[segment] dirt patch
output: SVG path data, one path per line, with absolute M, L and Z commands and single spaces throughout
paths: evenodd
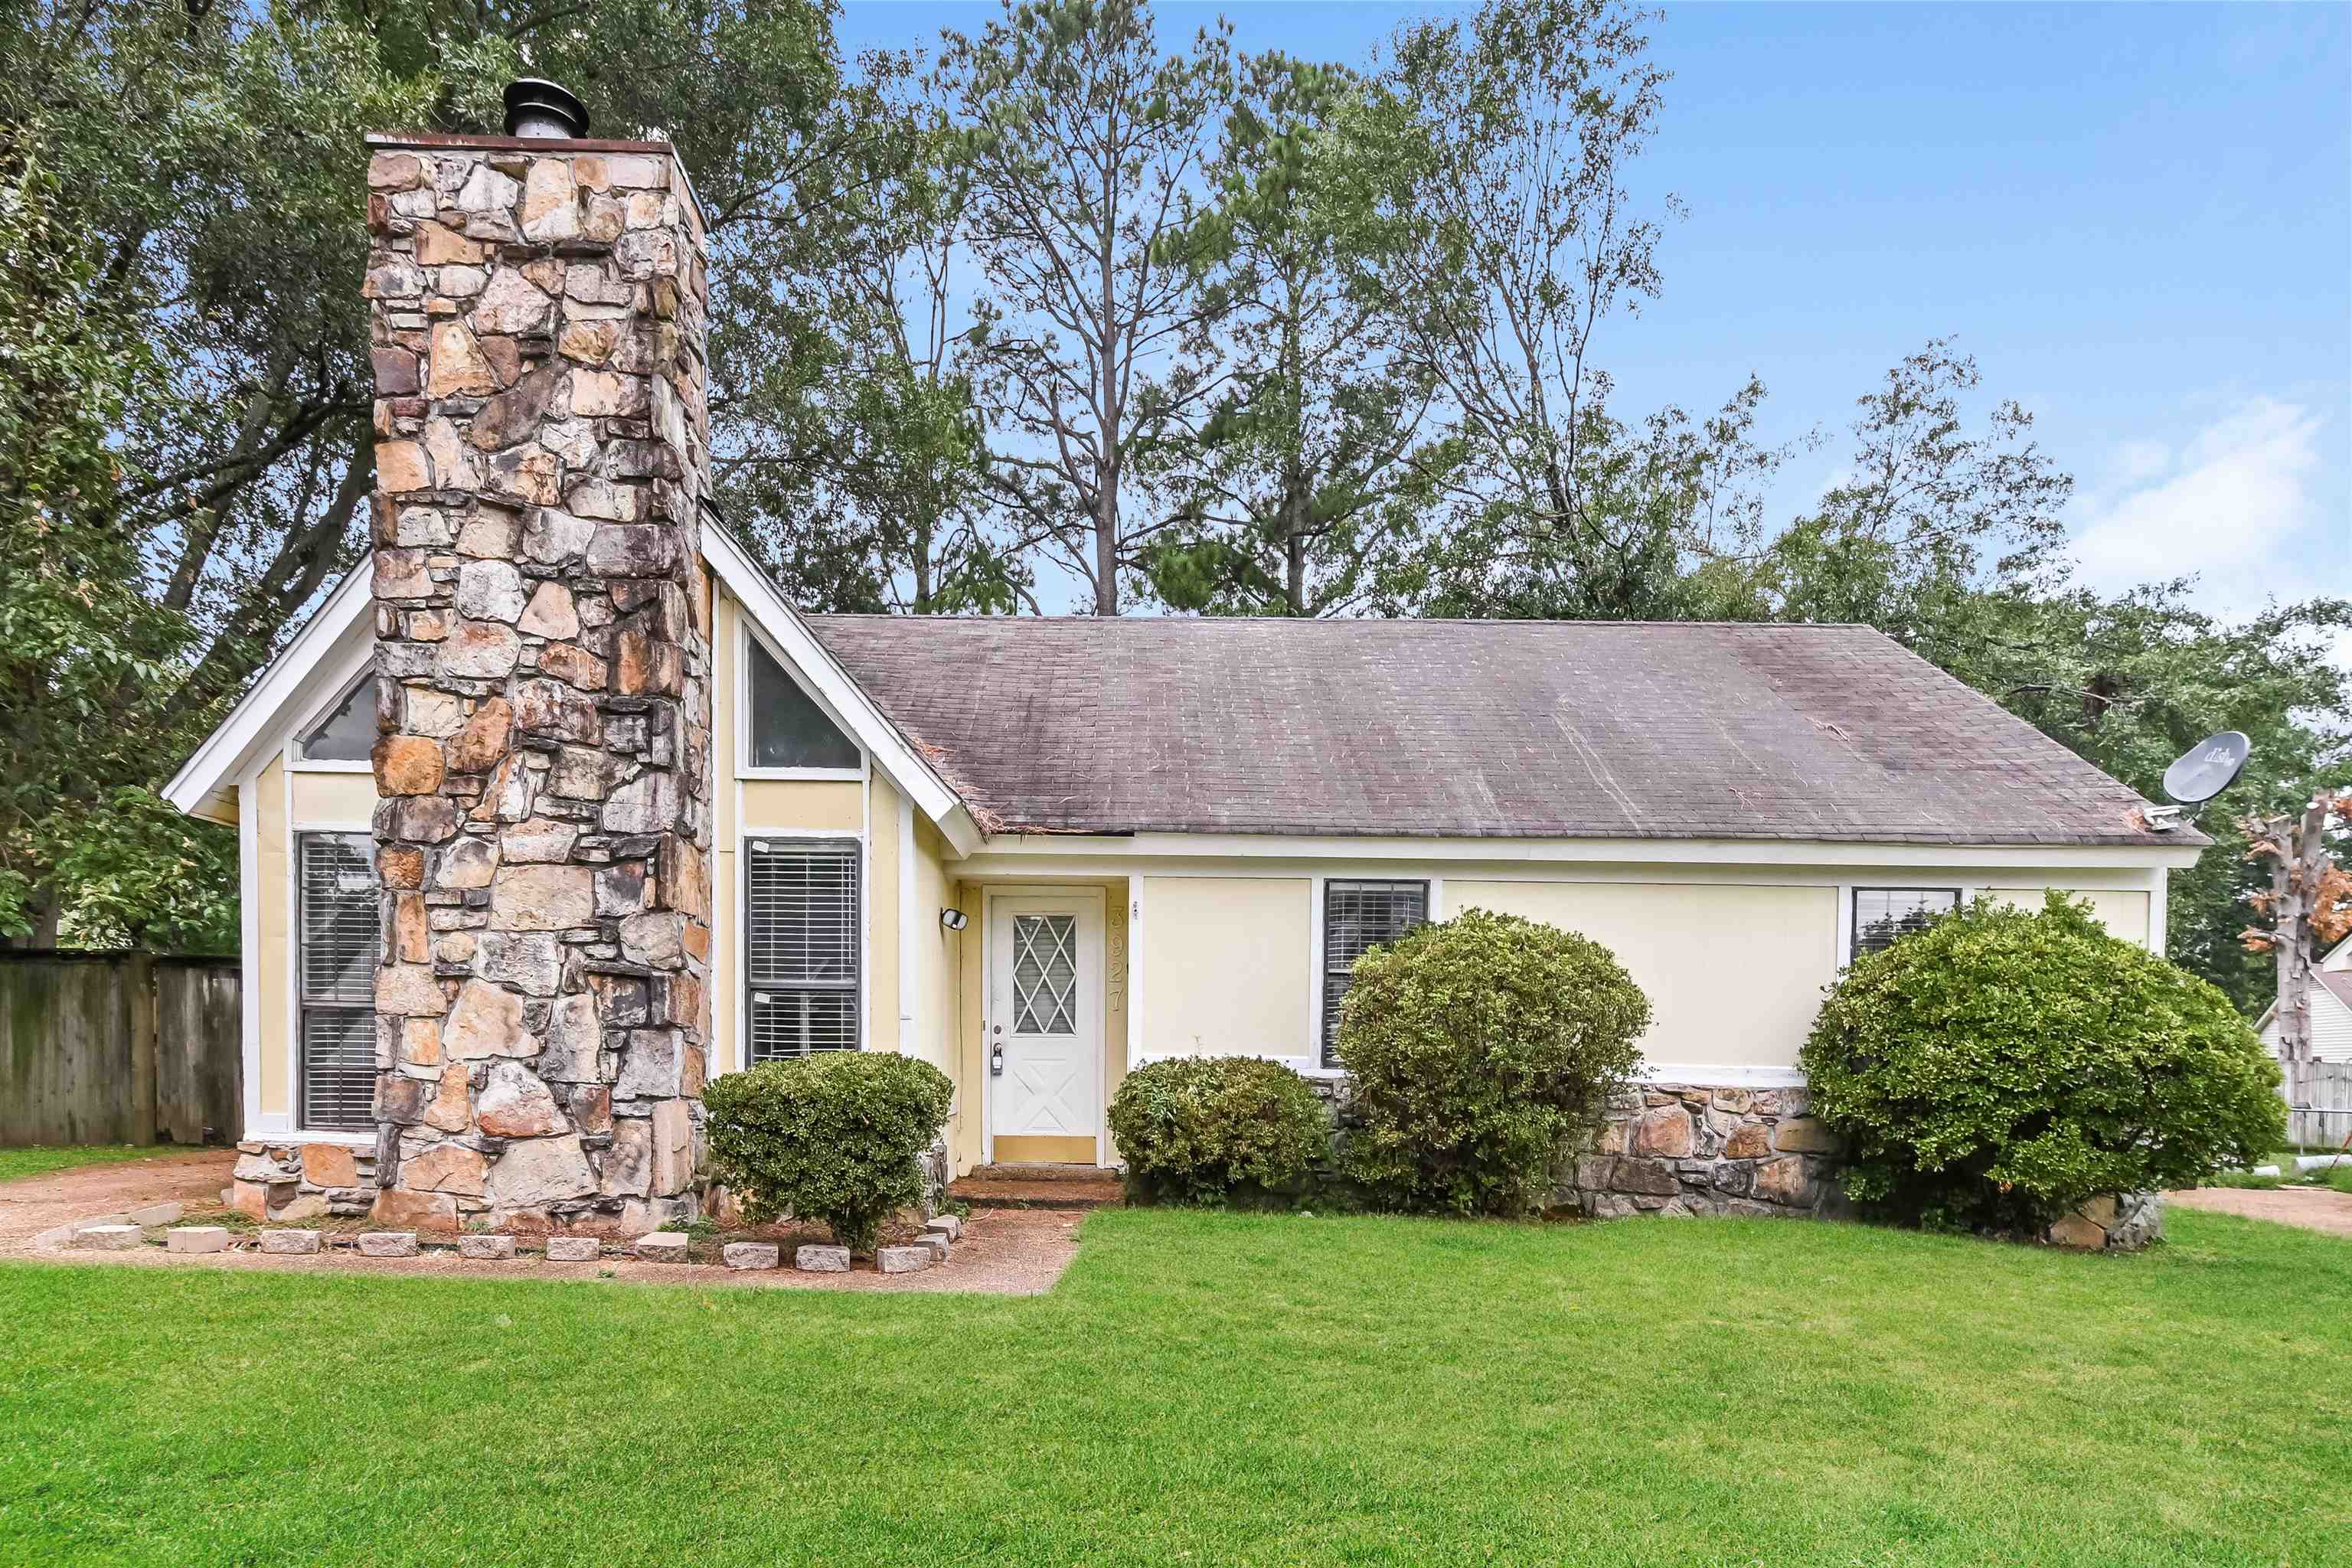
M 415 1258 L 363 1258 L 343 1250 L 310 1257 L 265 1256 L 256 1250 L 257 1231 L 245 1216 L 223 1216 L 218 1198 L 236 1160 L 235 1151 L 212 1151 L 121 1164 L 75 1169 L 0 1185 L 0 1258 L 99 1266 L 193 1268 L 467 1278 L 596 1279 L 709 1287 L 1039 1294 L 1050 1289 L 1075 1255 L 1083 1214 L 1052 1211 L 986 1211 L 973 1214 L 946 1261 L 913 1274 L 882 1275 L 865 1260 L 848 1274 L 802 1273 L 788 1267 L 771 1270 L 734 1270 L 710 1266 L 647 1263 L 619 1257 L 576 1264 L 549 1263 L 534 1250 L 509 1261 L 465 1260 L 449 1250 L 428 1250 Z M 154 1246 L 120 1253 L 36 1248 L 29 1244 L 41 1232 L 72 1222 L 169 1199 L 187 1205 L 184 1223 L 235 1224 L 233 1249 L 210 1255 L 172 1255 Z M 339 1219 L 304 1224 L 332 1235 L 388 1227 Z M 761 1227 L 782 1240 L 824 1239 L 801 1226 Z
M 2352 1237 L 2352 1194 L 2322 1188 L 2283 1188 L 2273 1190 L 2221 1188 L 2202 1188 L 2167 1193 L 2167 1202 L 2187 1208 L 2277 1221 L 2335 1236 Z
M 238 1156 L 234 1149 L 210 1149 L 127 1162 L 78 1167 L 0 1184 L 0 1253 L 19 1251 L 38 1232 L 78 1220 L 169 1200 L 216 1207 Z

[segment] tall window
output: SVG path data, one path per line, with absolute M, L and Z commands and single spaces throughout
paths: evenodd
M 1326 883 L 1323 910 L 1323 961 L 1324 970 L 1321 1060 L 1326 1068 L 1340 1066 L 1335 1048 L 1341 1001 L 1349 987 L 1354 962 L 1370 948 L 1391 942 L 1427 920 L 1428 884 L 1423 881 L 1330 881 Z
M 753 840 L 746 855 L 748 930 L 746 970 L 750 1006 L 750 1058 L 752 1062 L 858 1048 L 861 953 L 859 900 L 860 849 L 855 841 Z
M 800 768 L 855 772 L 861 767 L 862 752 L 757 638 L 747 638 L 750 651 L 751 711 L 751 764 L 761 768 Z
M 337 703 L 299 736 L 299 754 L 308 761 L 369 762 L 376 737 L 376 678 L 370 672 L 363 675 L 348 689 Z
M 1900 937 L 1926 927 L 1939 916 L 1957 910 L 1960 897 L 1958 889 L 1856 889 L 1853 893 L 1851 950 L 1847 959 L 1883 950 Z
M 373 982 L 381 950 L 380 913 L 371 838 L 364 834 L 310 833 L 299 835 L 299 976 L 300 1126 L 305 1130 L 373 1130 L 373 1096 L 376 1069 Z

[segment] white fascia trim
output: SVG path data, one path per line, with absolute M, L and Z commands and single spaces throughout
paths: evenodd
M 183 813 L 191 813 L 214 791 L 248 770 L 253 752 L 270 739 L 287 709 L 308 692 L 318 666 L 354 630 L 367 626 L 372 607 L 372 567 L 364 563 L 353 568 L 224 721 L 165 786 L 163 797 Z
M 983 838 L 961 800 L 807 627 L 805 623 L 723 529 L 707 524 L 700 531 L 701 551 L 713 572 L 741 605 L 777 651 L 784 655 L 824 704 L 845 721 L 854 737 L 898 789 L 921 808 L 961 858 L 978 849 Z
M 1003 833 L 988 840 L 989 854 L 1034 860 L 1069 858 L 1175 859 L 1225 858 L 1596 863 L 1747 866 L 1990 868 L 2187 868 L 2203 852 L 2196 847 L 2074 845 L 1996 846 L 1956 844 L 1640 838 L 1564 838 L 1331 837 L 1235 834 L 1031 835 Z

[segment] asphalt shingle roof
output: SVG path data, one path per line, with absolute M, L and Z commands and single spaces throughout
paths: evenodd
M 1869 627 L 1697 624 L 1223 619 L 967 618 L 809 616 L 817 637 L 995 830 L 1753 839 L 2036 845 L 2200 844 L 2186 828 L 2158 837 L 2137 824 L 2140 796 Z

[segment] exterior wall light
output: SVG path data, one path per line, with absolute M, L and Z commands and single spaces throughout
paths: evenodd
M 950 931 L 961 931 L 968 924 L 968 917 L 964 911 L 952 908 L 944 908 L 940 912 L 940 920 L 942 926 Z

